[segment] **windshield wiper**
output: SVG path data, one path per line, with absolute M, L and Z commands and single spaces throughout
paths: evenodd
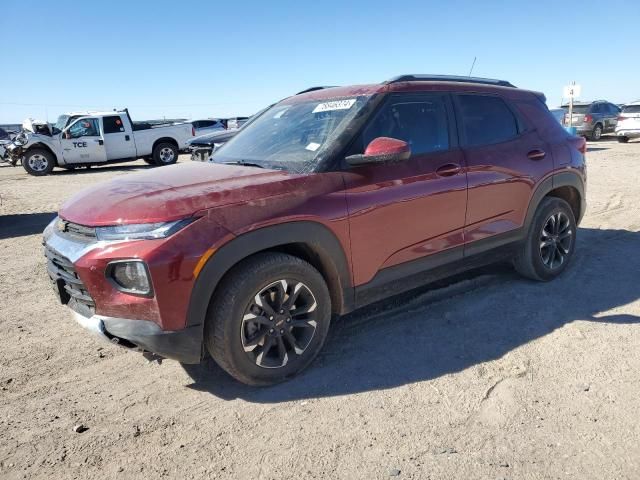
M 264 166 L 256 163 L 243 161 L 244 160 L 235 160 L 237 161 L 224 162 L 220 162 L 221 164 L 230 165 L 237 165 L 253 167 L 261 168 L 265 168 Z

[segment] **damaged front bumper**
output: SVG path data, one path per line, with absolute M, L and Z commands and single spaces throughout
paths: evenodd
M 188 328 L 178 331 L 163 331 L 158 325 L 150 321 L 119 318 L 96 315 L 88 317 L 78 312 L 73 311 L 75 321 L 92 334 L 108 342 L 133 351 L 152 353 L 160 357 L 172 359 L 185 363 L 199 363 L 202 337 L 201 329 L 197 327 Z

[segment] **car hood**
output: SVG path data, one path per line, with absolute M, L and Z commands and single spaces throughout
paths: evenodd
M 288 181 L 303 176 L 286 172 L 252 167 L 195 162 L 163 167 L 139 173 L 126 175 L 81 191 L 63 204 L 59 214 L 65 220 L 87 226 L 96 226 L 159 222 L 176 220 L 210 208 L 258 200 L 285 193 L 295 187 Z

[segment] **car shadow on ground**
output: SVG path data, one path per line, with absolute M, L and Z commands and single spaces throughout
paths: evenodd
M 91 166 L 90 168 L 84 167 L 79 167 L 72 169 L 57 169 L 51 172 L 50 175 L 60 176 L 69 175 L 73 175 L 110 172 L 114 172 L 119 171 L 126 172 L 151 169 L 158 167 L 155 165 L 142 164 L 130 165 L 115 164 L 117 165 L 101 165 Z
M 516 348 L 546 335 L 576 320 L 613 324 L 640 324 L 640 317 L 626 314 L 607 314 L 611 310 L 640 299 L 640 233 L 623 230 L 604 230 L 580 228 L 577 249 L 571 266 L 560 278 L 548 283 L 533 282 L 521 278 L 511 270 L 499 267 L 477 272 L 459 288 L 454 288 L 448 298 L 430 295 L 422 289 L 353 313 L 337 321 L 333 326 L 323 351 L 312 365 L 303 373 L 287 382 L 268 388 L 252 388 L 236 382 L 211 361 L 199 366 L 184 366 L 194 381 L 190 388 L 208 392 L 223 399 L 241 398 L 249 402 L 269 403 L 301 399 L 343 395 L 390 388 L 433 379 L 499 358 Z
M 44 229 L 52 219 L 56 216 L 56 212 L 47 212 L 43 213 L 16 214 L 6 215 L 0 215 L 0 239 L 4 239 L 32 235 L 42 233 Z
M 587 149 L 587 153 L 589 152 L 602 151 L 610 149 L 609 147 L 588 147 Z

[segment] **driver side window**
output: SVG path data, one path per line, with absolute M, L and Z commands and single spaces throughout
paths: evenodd
M 99 136 L 99 130 L 98 119 L 94 118 L 84 118 L 86 119 L 81 119 L 69 127 L 68 132 L 68 138 L 78 138 L 88 136 Z
M 388 101 L 369 123 L 354 146 L 359 151 L 356 153 L 363 153 L 369 143 L 377 137 L 389 137 L 407 142 L 411 149 L 412 156 L 441 151 L 449 150 L 449 137 L 447 111 L 444 96 L 432 94 L 421 94 L 423 95 L 399 96 Z

